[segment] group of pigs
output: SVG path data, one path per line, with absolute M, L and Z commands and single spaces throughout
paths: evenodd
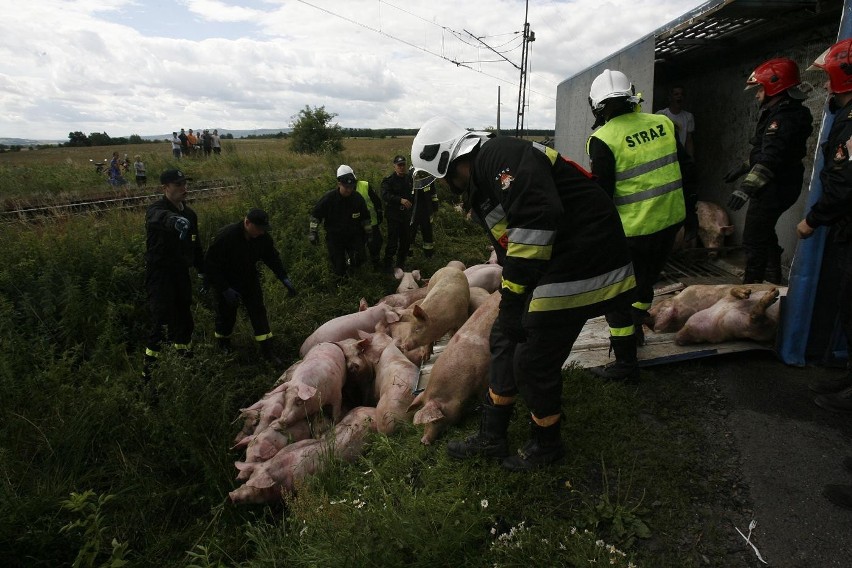
M 235 462 L 242 485 L 229 494 L 233 503 L 262 503 L 277 499 L 283 491 L 293 491 L 297 483 L 318 470 L 329 456 L 350 461 L 357 459 L 369 431 L 391 433 L 402 421 L 424 426 L 422 442 L 430 445 L 448 425 L 459 421 L 464 404 L 487 387 L 487 371 L 490 358 L 489 333 L 499 311 L 501 267 L 491 262 L 468 267 L 455 260 L 439 270 L 421 288 L 419 271 L 395 273 L 400 282 L 397 292 L 387 296 L 370 308 L 362 298 L 358 311 L 332 319 L 315 330 L 300 347 L 301 359 L 286 370 L 270 391 L 250 407 L 242 410 L 243 428 L 235 440 L 235 448 L 245 448 L 245 461 Z M 426 388 L 415 397 L 423 363 L 431 357 L 432 345 L 446 335 L 451 337 L 432 367 Z

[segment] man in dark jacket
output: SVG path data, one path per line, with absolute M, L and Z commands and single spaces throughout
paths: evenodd
M 347 262 L 350 270 L 354 270 L 363 263 L 365 237 L 372 238 L 371 219 L 365 200 L 355 191 L 357 180 L 349 167 L 349 173 L 345 173 L 337 178 L 337 188 L 331 190 L 322 196 L 312 210 L 309 227 L 309 241 L 313 246 L 319 243 L 318 227 L 322 221 L 326 231 L 326 243 L 333 274 L 340 277 L 348 277 Z
M 505 458 L 501 464 L 509 470 L 524 471 L 554 463 L 565 455 L 561 441 L 562 367 L 587 319 L 631 303 L 636 282 L 624 231 L 613 202 L 586 172 L 548 147 L 511 137 L 490 138 L 486 132 L 471 132 L 439 116 L 425 123 L 412 143 L 413 166 L 445 180 L 452 190 L 462 195 L 493 244 L 503 270 L 499 313 L 490 335 L 489 390 L 483 406 L 479 433 L 466 439 L 448 442 L 447 451 L 454 458 L 481 456 Z M 517 454 L 508 458 L 507 431 L 515 398 L 520 392 L 531 412 L 532 426 L 531 438 Z
M 410 246 L 414 245 L 417 233 L 421 232 L 423 254 L 427 258 L 431 258 L 435 251 L 432 219 L 439 206 L 435 180 L 434 176 L 428 174 L 416 176 L 413 180 L 414 199 L 411 216 Z
M 228 352 L 231 347 L 230 338 L 236 319 L 238 305 L 242 303 L 245 307 L 253 328 L 255 340 L 258 344 L 264 357 L 279 366 L 282 362 L 273 353 L 271 332 L 258 273 L 257 262 L 263 262 L 287 289 L 289 296 L 295 296 L 296 290 L 289 278 L 272 238 L 268 233 L 270 229 L 268 214 L 264 211 L 256 208 L 249 211 L 242 221 L 228 225 L 220 229 L 208 250 L 205 260 L 208 281 L 216 294 L 216 311 L 215 336 L 221 349 Z
M 388 235 L 384 258 L 384 270 L 392 274 L 394 266 L 394 257 L 396 257 L 396 267 L 403 269 L 410 245 L 411 229 L 411 215 L 414 197 L 412 177 L 408 170 L 406 158 L 401 155 L 396 155 L 393 161 L 394 172 L 382 180 L 381 187 L 382 199 L 384 204 Z
M 757 88 L 756 97 L 761 104 L 755 133 L 750 141 L 752 148 L 748 161 L 728 172 L 723 179 L 730 184 L 745 174 L 737 189 L 731 194 L 727 206 L 735 212 L 749 201 L 743 233 L 743 244 L 746 254 L 746 266 L 742 283 L 759 283 L 765 280 L 781 285 L 781 250 L 775 229 L 779 217 L 796 202 L 801 191 L 804 172 L 802 161 L 806 152 L 806 143 L 813 129 L 811 112 L 801 103 L 805 96 L 797 86 L 801 83 L 798 66 L 788 58 L 777 58 L 766 61 L 756 68 L 747 80 L 747 88 Z
M 146 283 L 151 319 L 151 328 L 145 352 L 143 376 L 149 380 L 153 364 L 159 356 L 162 344 L 168 340 L 180 354 L 189 354 L 194 324 L 190 308 L 192 291 L 189 268 L 194 266 L 202 280 L 204 271 L 203 252 L 199 239 L 197 214 L 185 203 L 187 180 L 182 170 L 166 170 L 159 176 L 164 196 L 147 208 L 145 221 L 146 227 Z

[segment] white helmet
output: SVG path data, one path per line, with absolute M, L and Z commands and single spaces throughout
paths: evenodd
M 625 97 L 631 102 L 636 103 L 640 102 L 639 98 L 635 96 L 635 90 L 631 82 L 622 72 L 606 69 L 594 79 L 590 88 L 589 103 L 593 110 L 602 110 L 607 100 L 612 98 Z
M 438 178 L 445 178 L 449 165 L 454 159 L 469 153 L 483 140 L 491 135 L 487 132 L 470 131 L 457 125 L 445 117 L 433 117 L 423 125 L 413 140 L 411 153 L 413 166 L 418 170 L 422 170 Z
M 354 171 L 350 166 L 346 165 L 340 165 L 337 170 L 336 175 L 337 178 L 341 178 L 348 175 L 355 177 Z

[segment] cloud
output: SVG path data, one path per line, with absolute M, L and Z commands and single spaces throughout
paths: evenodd
M 135 0 L 31 0 L 6 7 L 0 26 L 0 137 L 65 138 L 70 131 L 108 132 L 111 136 L 161 134 L 180 128 L 284 128 L 298 111 L 306 106 L 325 106 L 343 127 L 417 127 L 433 115 L 442 114 L 475 128 L 496 125 L 498 86 L 500 91 L 502 127 L 514 127 L 520 72 L 503 57 L 519 65 L 524 5 L 520 0 L 469 0 L 462 4 L 445 0 L 350 0 L 346 2 L 277 0 L 174 0 L 153 5 Z M 553 128 L 557 83 L 700 4 L 702 0 L 539 0 L 530 4 L 529 20 L 537 40 L 531 44 L 527 127 Z

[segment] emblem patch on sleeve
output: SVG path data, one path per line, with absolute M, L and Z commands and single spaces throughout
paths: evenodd
M 499 182 L 502 190 L 506 191 L 510 188 L 511 184 L 514 180 L 514 178 L 511 174 L 509 169 L 505 167 L 496 177 L 495 175 L 495 180 Z

